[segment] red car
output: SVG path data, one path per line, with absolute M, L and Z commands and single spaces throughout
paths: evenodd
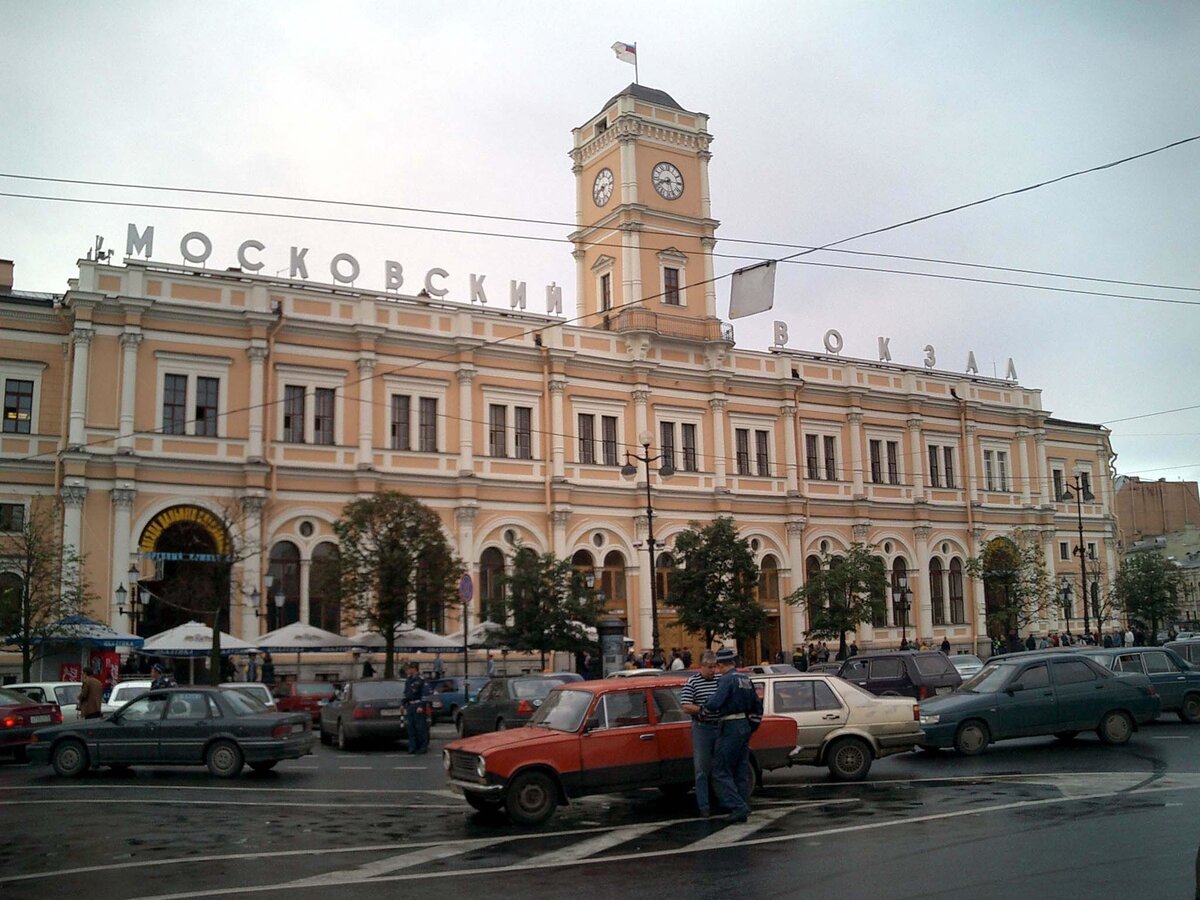
M 669 795 L 685 794 L 694 782 L 690 720 L 679 704 L 677 693 L 684 680 L 675 676 L 565 683 L 552 690 L 526 727 L 460 739 L 449 744 L 442 757 L 451 788 L 463 794 L 468 804 L 480 811 L 506 810 L 511 821 L 533 826 L 547 820 L 559 804 L 584 795 L 657 787 Z M 750 742 L 754 789 L 759 785 L 763 771 L 790 765 L 797 745 L 797 725 L 793 718 L 766 716 Z
M 277 712 L 307 712 L 311 715 L 314 726 L 320 723 L 322 705 L 333 700 L 335 693 L 334 684 L 326 682 L 287 682 L 277 686 L 275 690 Z
M 26 761 L 26 749 L 30 743 L 34 731 L 48 726 L 63 723 L 62 711 L 56 703 L 35 702 L 21 692 L 0 688 L 0 751 L 11 753 L 18 762 Z

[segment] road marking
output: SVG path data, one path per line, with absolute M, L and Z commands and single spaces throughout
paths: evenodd
M 749 819 L 743 823 L 736 823 L 729 825 L 714 833 L 689 845 L 701 849 L 719 848 L 739 841 L 743 838 L 768 826 L 794 811 L 792 808 L 777 808 L 764 812 L 752 812 Z
M 287 887 L 292 888 L 312 887 L 334 885 L 350 881 L 366 881 L 376 877 L 436 860 L 461 854 L 475 848 L 450 844 L 452 845 L 429 846 L 365 864 L 351 869 L 327 873 L 288 883 Z M 491 847 L 517 838 L 502 838 L 495 840 L 484 839 L 476 843 Z
M 370 771 L 375 768 L 372 766 L 338 766 L 339 770 L 363 770 Z
M 304 793 L 327 794 L 405 794 L 411 793 L 432 794 L 448 797 L 459 797 L 447 789 L 368 789 L 300 788 L 285 784 L 280 784 L 274 787 L 246 787 L 222 786 L 218 788 L 223 792 L 276 793 L 285 794 Z M 105 784 L 29 785 L 11 789 L 26 793 L 30 791 L 146 790 L 179 791 L 199 791 L 210 792 L 217 789 L 210 785 L 144 785 L 115 783 Z
M 644 825 L 618 829 L 606 834 L 601 834 L 565 848 L 534 857 L 529 861 L 545 865 L 568 864 L 598 853 L 610 848 L 635 839 L 664 827 L 661 823 L 652 823 Z
M 1152 740 L 1164 741 L 1165 740 L 1191 740 L 1191 736 L 1185 735 L 1181 735 L 1177 736 L 1152 736 Z
M 267 807 L 278 809 L 298 808 L 397 809 L 451 809 L 466 811 L 461 804 L 412 803 L 398 803 L 394 802 L 378 803 L 304 802 L 247 801 L 235 800 L 181 800 L 164 797 L 143 799 L 93 798 L 28 800 L 0 800 L 0 807 L 10 806 L 104 804 L 160 804 L 210 806 Z M 322 848 L 321 853 L 328 852 Z
M 394 766 L 392 770 L 399 771 L 424 771 L 426 767 L 416 766 Z

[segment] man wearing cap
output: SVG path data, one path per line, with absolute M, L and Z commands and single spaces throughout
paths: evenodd
M 404 693 L 409 754 L 424 754 L 428 752 L 429 738 L 429 727 L 423 699 L 424 681 L 420 676 L 418 663 L 410 662 L 407 667 L 408 675 L 405 682 Z
M 156 662 L 152 668 L 153 678 L 150 689 L 168 688 L 177 686 L 175 680 L 168 674 L 164 665 Z
M 736 654 L 733 649 L 723 648 L 716 653 L 716 665 L 720 676 L 717 689 L 703 705 L 704 710 L 719 717 L 718 731 L 713 760 L 713 782 L 718 801 L 729 811 L 731 820 L 745 822 L 749 814 L 749 793 L 750 783 L 749 742 L 752 731 L 751 716 L 761 720 L 763 708 L 749 675 L 735 670 Z
M 680 696 L 681 707 L 693 718 L 691 730 L 697 807 L 701 816 L 707 818 L 710 814 L 709 780 L 712 773 L 713 752 L 718 734 L 718 722 L 715 716 L 704 718 L 702 705 L 717 691 L 718 681 L 715 673 L 716 655 L 712 650 L 704 650 L 699 659 L 699 673 L 691 676 L 682 688 Z

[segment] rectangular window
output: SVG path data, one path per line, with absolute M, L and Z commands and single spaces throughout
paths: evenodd
M 600 280 L 600 310 L 605 311 L 610 310 L 612 306 L 611 274 L 603 274 Z
M 514 422 L 515 458 L 529 460 L 533 458 L 532 447 L 532 407 L 514 407 Z
M 966 622 L 962 572 L 952 564 L 949 576 L 950 613 L 951 623 L 957 625 L 962 624 Z
M 944 486 L 947 488 L 955 488 L 953 448 L 949 446 L 943 447 L 944 455 Z
M 1081 491 L 1086 502 L 1086 495 L 1091 493 L 1090 482 L 1090 473 L 1086 472 L 1080 472 L 1078 477 Z
M 437 431 L 436 427 L 437 411 L 437 398 L 424 398 L 419 399 L 419 420 L 418 425 L 419 449 L 423 452 L 437 452 Z
M 735 440 L 736 470 L 738 475 L 750 475 L 749 448 L 749 429 L 735 429 Z
M 983 454 L 984 458 L 984 471 L 985 489 L 989 491 L 996 490 L 994 451 L 990 450 L 984 450 Z
M 595 464 L 594 416 L 590 414 L 579 414 L 578 422 L 579 462 L 583 464 Z
M 335 444 L 334 426 L 335 406 L 335 390 L 331 388 L 315 388 L 314 395 L 313 441 L 317 445 L 331 446 Z
M 663 465 L 669 465 L 674 469 L 676 461 L 675 427 L 673 422 L 660 422 L 660 452 L 663 458 L 661 461 Z
M 618 465 L 617 428 L 617 418 L 613 416 L 601 416 L 602 432 L 602 459 L 604 465 L 613 466 Z
M 805 435 L 805 445 L 807 476 L 809 480 L 818 480 L 820 477 L 820 460 L 818 454 L 818 444 L 817 435 Z
M 1061 502 L 1063 499 L 1064 473 L 1061 469 L 1052 469 L 1053 491 L 1053 497 L 1055 502 Z
M 1092 542 L 1088 542 L 1087 547 L 1088 559 L 1095 560 L 1096 558 L 1096 544 Z
M 941 483 L 940 472 L 939 451 L 939 447 L 931 445 L 928 449 L 929 463 L 929 478 L 931 487 L 939 487 Z
M 1008 468 L 1008 455 L 1006 451 L 996 451 L 998 485 L 996 490 L 1003 491 L 1009 491 Z
M 304 427 L 305 421 L 305 387 L 295 385 L 285 385 L 284 394 L 283 441 L 293 443 L 304 443 L 305 439 Z
M 681 302 L 679 287 L 679 269 L 670 267 L 665 267 L 663 271 L 664 283 L 664 295 L 663 300 L 664 304 L 679 306 Z
M 34 381 L 30 380 L 7 378 L 5 382 L 3 421 L 3 433 L 26 434 L 31 433 L 32 410 Z
M 769 431 L 759 430 L 755 432 L 756 444 L 756 471 L 759 476 L 766 477 L 770 476 L 769 447 Z
M 504 405 L 489 404 L 489 456 L 501 458 L 506 456 L 506 419 L 507 409 Z
M 411 410 L 411 397 L 407 395 L 392 395 L 390 432 L 391 450 L 407 451 L 411 449 L 410 414 Z
M 698 459 L 696 442 L 696 425 L 689 423 L 685 423 L 681 425 L 683 471 L 698 472 Z
M 218 432 L 217 422 L 218 412 L 219 378 L 198 376 L 196 380 L 196 391 L 194 425 L 194 434 L 204 436 L 217 436 Z
M 898 456 L 898 442 L 889 440 L 886 444 L 886 448 L 888 472 L 888 483 L 897 486 L 900 482 Z
M 872 483 L 880 483 L 883 481 L 881 451 L 882 453 L 881 441 L 877 440 L 869 440 L 870 466 L 870 478 Z
M 180 435 L 185 434 L 186 422 L 186 405 L 187 375 L 167 374 L 164 380 L 162 433 L 172 435 Z M 6 425 L 7 423 L 7 399 L 6 401 Z
M 835 438 L 831 436 L 824 436 L 823 440 L 825 461 L 825 480 L 832 481 L 838 480 L 838 475 L 836 463 L 835 442 Z
M 0 503 L 0 532 L 19 532 L 23 530 L 25 519 L 25 509 L 23 504 Z
M 1070 554 L 1068 542 L 1059 542 L 1059 550 L 1060 560 L 1070 560 Z

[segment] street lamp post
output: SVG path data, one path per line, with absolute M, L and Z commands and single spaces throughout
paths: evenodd
M 665 478 L 674 474 L 674 469 L 671 459 L 662 453 L 651 455 L 650 448 L 652 437 L 647 431 L 638 436 L 643 450 L 642 455 L 626 453 L 626 463 L 621 470 L 622 477 L 635 477 L 638 469 L 630 460 L 637 460 L 645 465 L 646 477 L 647 550 L 649 559 L 649 572 L 651 591 L 652 643 L 652 654 L 660 650 L 658 614 L 658 588 L 655 567 L 655 555 L 656 543 L 654 538 L 653 525 L 654 512 L 652 502 L 650 465 L 655 462 L 662 461 L 659 471 L 660 476 Z
M 119 585 L 115 592 L 118 608 L 118 614 L 123 615 L 128 615 L 130 619 L 130 629 L 133 634 L 137 634 L 141 608 L 140 595 L 138 582 L 140 573 L 136 565 L 131 565 L 127 577 L 129 585 L 128 594 L 124 585 Z M 127 596 L 129 601 L 128 608 L 125 604 Z
M 1088 486 L 1079 475 L 1074 475 L 1069 480 L 1062 493 L 1062 499 L 1069 501 L 1073 499 L 1076 501 L 1079 544 L 1073 551 L 1079 557 L 1081 570 L 1081 598 L 1083 602 L 1085 633 L 1085 638 L 1090 639 L 1091 634 L 1089 610 L 1089 600 L 1087 593 L 1086 547 L 1084 541 L 1082 514 L 1082 502 L 1086 501 L 1090 502 L 1095 499 Z M 1073 495 L 1071 487 L 1075 489 Z
M 256 618 L 263 618 L 268 616 L 268 610 L 259 609 L 262 596 L 256 587 L 250 594 L 250 602 L 253 607 Z M 270 574 L 263 575 L 263 583 L 266 594 L 270 597 L 270 593 L 274 580 L 274 576 Z
M 907 573 L 901 573 L 896 576 L 896 583 L 893 589 L 893 605 L 901 620 L 902 630 L 902 645 L 907 645 L 907 622 L 912 593 L 908 585 Z
M 1072 586 L 1068 577 L 1064 576 L 1061 585 L 1062 604 L 1066 621 L 1066 632 L 1069 636 L 1071 633 L 1072 591 Z

